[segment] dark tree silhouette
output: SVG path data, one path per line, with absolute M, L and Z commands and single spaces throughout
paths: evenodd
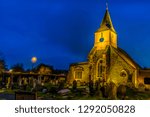
M 6 61 L 5 63 L 5 58 L 2 52 L 0 52 L 0 72 L 2 72 L 6 70 L 7 68 Z
M 16 64 L 11 67 L 11 68 L 13 71 L 14 72 L 24 72 L 24 69 L 23 64 L 19 63 Z

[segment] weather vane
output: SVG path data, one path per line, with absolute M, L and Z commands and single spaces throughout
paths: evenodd
M 106 0 L 106 8 L 108 11 L 108 1 Z

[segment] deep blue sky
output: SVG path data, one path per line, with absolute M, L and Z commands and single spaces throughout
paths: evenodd
M 105 12 L 106 7 L 105 0 L 0 0 L 0 51 L 5 55 L 6 62 L 9 67 L 17 63 L 23 63 L 26 68 L 31 68 L 31 62 L 30 60 L 32 56 L 37 56 L 38 60 L 37 64 L 43 62 L 43 63 L 52 65 L 58 69 L 67 69 L 70 63 L 85 61 L 89 52 L 93 45 L 94 39 L 94 32 L 98 29 Z M 133 59 L 143 67 L 150 67 L 150 5 L 150 0 L 108 0 L 109 5 L 109 9 L 112 19 L 115 28 L 118 34 L 118 46 L 127 51 L 131 55 Z

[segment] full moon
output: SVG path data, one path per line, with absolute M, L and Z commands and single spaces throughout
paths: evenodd
M 37 61 L 37 57 L 32 57 L 31 61 L 32 63 L 36 63 Z

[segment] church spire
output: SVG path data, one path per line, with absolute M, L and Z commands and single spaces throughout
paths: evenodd
M 106 10 L 108 10 L 108 3 L 106 1 Z
M 110 30 L 116 33 L 116 32 L 113 26 L 110 15 L 108 9 L 108 4 L 106 1 L 106 11 L 103 19 L 99 29 L 98 28 L 98 33 L 99 31 Z

